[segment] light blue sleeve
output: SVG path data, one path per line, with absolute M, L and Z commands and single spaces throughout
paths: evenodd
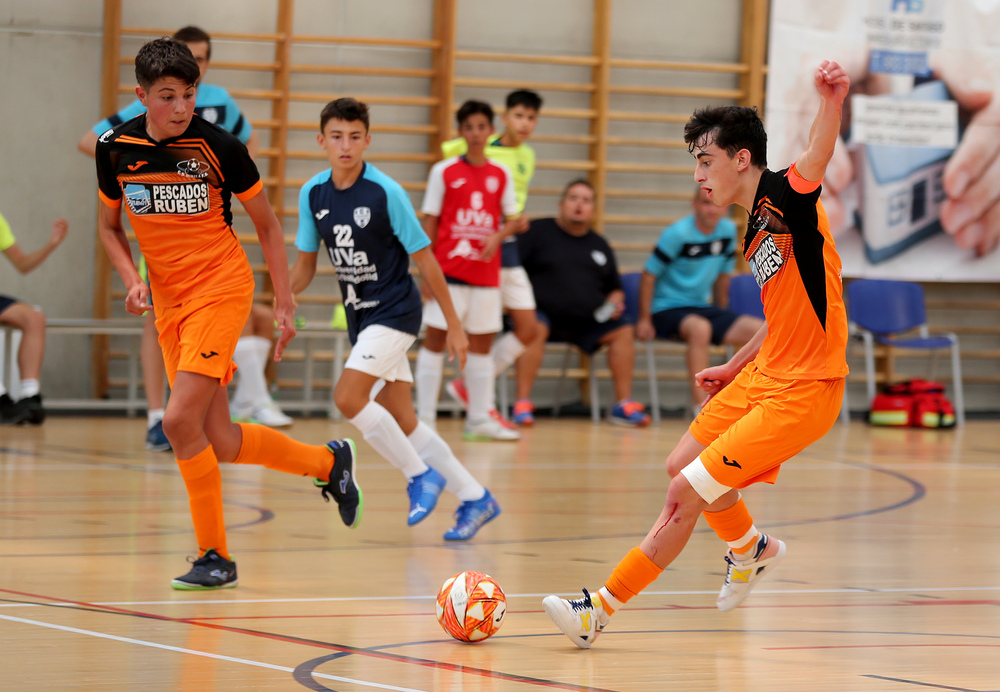
M 393 232 L 400 241 L 407 253 L 411 255 L 430 245 L 430 240 L 419 223 L 408 194 L 398 183 L 368 163 L 366 169 L 365 176 L 382 187 L 386 193 L 388 213 Z
M 237 137 L 242 143 L 246 144 L 252 133 L 252 128 L 249 120 L 245 118 L 235 101 L 226 90 L 220 87 L 220 100 L 225 107 L 226 116 L 225 121 L 218 124 L 222 127 Z
M 298 249 L 303 252 L 318 252 L 320 243 L 320 236 L 315 221 L 315 216 L 310 204 L 310 193 L 312 189 L 330 178 L 331 170 L 327 169 L 313 177 L 301 188 L 299 196 L 299 224 L 295 244 Z
M 145 107 L 137 98 L 135 101 L 108 118 L 105 119 L 93 126 L 92 131 L 99 136 L 103 134 L 110 129 L 145 112 Z

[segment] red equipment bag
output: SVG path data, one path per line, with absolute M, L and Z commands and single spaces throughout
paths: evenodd
M 873 399 L 868 421 L 871 425 L 927 428 L 949 428 L 955 425 L 954 405 L 944 396 L 944 385 L 938 382 L 917 379 L 886 386 L 883 391 Z

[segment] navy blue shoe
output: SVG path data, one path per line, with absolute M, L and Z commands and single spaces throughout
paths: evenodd
M 499 505 L 487 489 L 483 497 L 477 500 L 464 502 L 460 505 L 455 515 L 456 519 L 456 526 L 443 535 L 445 540 L 454 541 L 469 540 L 476 534 L 481 527 L 502 513 Z
M 171 451 L 171 445 L 163 430 L 162 419 L 148 429 L 145 444 L 146 449 L 152 451 Z
M 364 504 L 363 495 L 356 478 L 356 463 L 357 453 L 355 443 L 349 438 L 329 442 L 326 446 L 333 455 L 333 464 L 328 481 L 314 480 L 314 484 L 321 489 L 325 502 L 332 496 L 338 505 L 339 514 L 344 524 L 351 529 L 358 527 L 362 517 Z
M 408 481 L 407 492 L 410 503 L 410 509 L 407 522 L 410 526 L 417 524 L 425 518 L 436 506 L 438 499 L 446 484 L 446 479 L 433 468 L 429 467 L 427 471 L 412 478 Z

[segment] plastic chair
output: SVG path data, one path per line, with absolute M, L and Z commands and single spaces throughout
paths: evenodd
M 737 274 L 730 278 L 728 291 L 729 309 L 734 312 L 759 318 L 761 320 L 765 319 L 760 289 L 752 274 Z
M 638 323 L 639 309 L 639 290 L 642 276 L 642 272 L 631 272 L 622 275 L 621 279 L 625 298 L 625 309 L 623 315 L 634 324 Z M 658 374 L 656 368 L 654 348 L 654 340 L 650 339 L 646 344 L 647 377 L 650 396 L 651 419 L 653 423 L 659 423 L 661 419 L 658 385 Z
M 927 326 L 923 288 L 917 283 L 883 280 L 857 280 L 847 285 L 848 311 L 852 332 L 860 336 L 864 342 L 868 400 L 873 400 L 876 394 L 874 348 L 874 342 L 894 347 L 933 351 L 950 348 L 957 425 L 964 425 L 965 415 L 958 336 L 953 333 L 930 334 Z M 918 331 L 919 337 L 896 338 L 892 335 Z M 933 379 L 933 358 L 930 372 Z

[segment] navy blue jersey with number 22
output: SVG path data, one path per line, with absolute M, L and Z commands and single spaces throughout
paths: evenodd
M 419 332 L 422 314 L 420 294 L 409 272 L 409 255 L 429 246 L 430 242 L 419 223 L 407 194 L 399 184 L 370 164 L 365 163 L 362 173 L 351 187 L 340 191 L 333 185 L 330 168 L 318 174 L 302 187 L 299 199 L 299 226 L 295 245 L 302 252 L 318 252 L 320 240 L 324 243 L 337 274 L 345 309 L 351 343 L 356 343 L 358 333 L 368 326 L 377 324 L 415 335 Z

